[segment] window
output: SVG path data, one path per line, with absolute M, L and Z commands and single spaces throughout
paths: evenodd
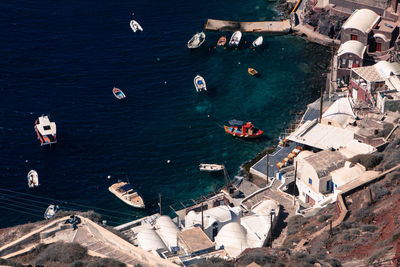
M 332 124 L 329 120 L 328 123 L 328 125 L 331 125 Z
M 313 185 L 312 184 L 312 180 L 313 179 L 309 178 L 309 184 Z
M 51 129 L 50 126 L 47 125 L 42 127 L 44 128 L 42 129 L 46 130 L 50 130 Z
M 358 36 L 356 35 L 351 34 L 351 40 L 358 40 Z

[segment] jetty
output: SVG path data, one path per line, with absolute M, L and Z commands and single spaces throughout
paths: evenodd
M 224 20 L 208 19 L 205 28 L 206 30 L 215 31 L 238 31 L 245 32 L 264 33 L 268 33 L 285 34 L 290 32 L 292 28 L 290 20 L 274 21 L 247 22 L 225 21 Z

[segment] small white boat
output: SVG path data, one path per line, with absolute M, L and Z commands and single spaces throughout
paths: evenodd
M 199 75 L 196 75 L 194 79 L 194 84 L 197 92 L 200 92 L 207 91 L 206 84 L 206 83 L 203 77 Z
M 204 42 L 206 37 L 204 33 L 205 32 L 199 32 L 201 33 L 197 33 L 188 41 L 188 45 L 187 43 L 188 48 L 193 49 L 200 47 Z
M 252 46 L 255 47 L 261 46 L 263 42 L 263 38 L 264 37 L 260 36 L 256 39 L 255 40 L 254 42 L 253 40 Z
M 53 217 L 59 209 L 59 206 L 57 205 L 52 204 L 50 205 L 49 205 L 44 214 L 44 218 L 47 220 Z
M 138 208 L 145 208 L 145 205 L 143 200 L 139 194 L 135 191 L 134 190 L 132 185 L 126 182 L 119 182 L 114 184 L 109 187 L 109 191 L 112 193 L 125 203 L 131 206 Z
M 133 20 L 130 21 L 130 26 L 133 31 L 133 32 L 142 31 L 143 31 L 143 29 L 137 21 Z
M 27 178 L 28 182 L 28 186 L 31 188 L 39 186 L 39 184 L 38 173 L 34 170 L 32 170 L 28 172 Z
M 214 164 L 200 164 L 199 167 L 200 171 L 215 172 L 221 171 L 224 170 L 224 165 Z
M 234 32 L 230 39 L 229 44 L 231 46 L 238 46 L 240 42 L 242 35 L 243 34 L 239 31 L 235 31 L 237 32 Z
M 34 128 L 37 134 L 38 138 L 41 142 L 41 146 L 46 145 L 57 143 L 56 132 L 56 126 L 55 122 L 50 122 L 50 120 L 49 116 L 42 115 L 41 117 L 40 117 L 36 120 Z

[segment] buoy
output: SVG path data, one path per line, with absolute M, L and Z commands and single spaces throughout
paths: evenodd
M 169 160 L 167 160 L 168 165 L 171 161 Z
M 29 160 L 25 160 L 26 164 L 28 161 Z
M 108 174 L 107 179 L 110 179 L 112 177 L 109 175 Z
M 156 60 L 159 61 L 160 61 L 160 58 L 158 56 Z
M 210 114 L 208 114 L 207 117 L 210 118 Z
M 239 65 L 242 63 L 238 62 Z
M 164 81 L 165 86 L 167 83 L 167 81 Z
M 132 12 L 132 15 L 134 15 L 134 12 Z

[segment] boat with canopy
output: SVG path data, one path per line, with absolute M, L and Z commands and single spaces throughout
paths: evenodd
M 224 125 L 225 132 L 232 135 L 236 137 L 248 139 L 249 138 L 257 138 L 263 135 L 263 131 L 256 128 L 254 126 L 251 122 L 245 122 L 237 120 L 230 120 L 229 122 L 229 126 Z

